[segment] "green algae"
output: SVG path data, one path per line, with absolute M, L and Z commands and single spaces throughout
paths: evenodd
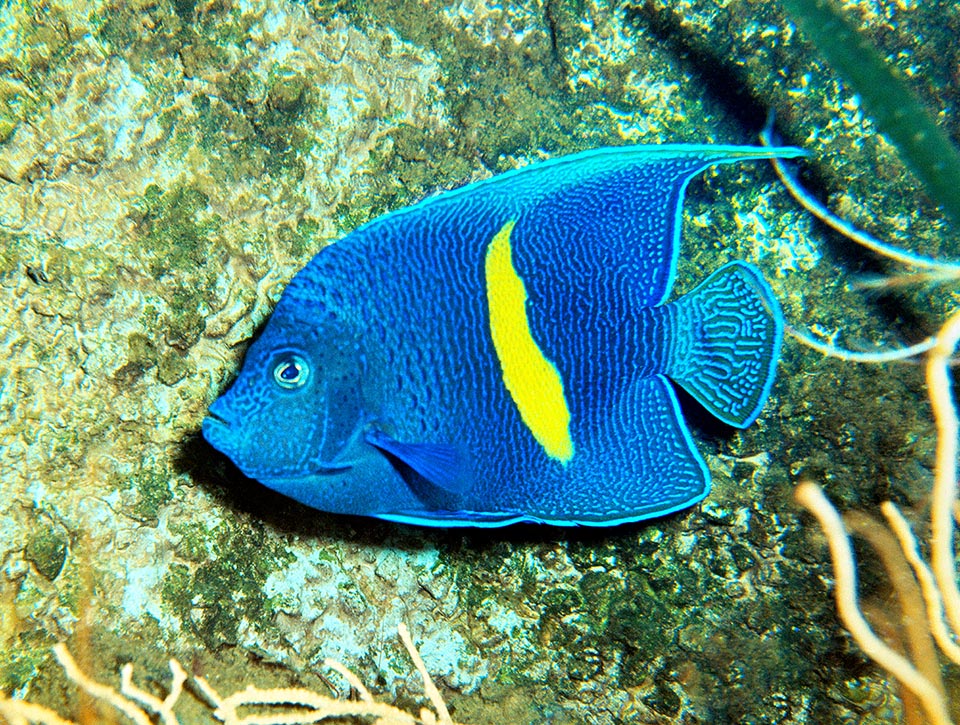
M 44 578 L 51 581 L 55 580 L 62 570 L 66 561 L 68 542 L 61 527 L 55 525 L 48 520 L 41 524 L 37 523 L 31 531 L 24 548 L 24 558 L 31 563 Z
M 432 191 L 459 185 L 471 173 L 471 166 L 467 158 L 471 151 L 456 134 L 448 132 L 441 133 L 409 126 L 401 126 L 390 134 L 391 145 L 389 149 L 378 148 L 371 151 L 371 165 L 374 170 L 375 180 L 364 197 L 338 206 L 336 212 L 337 229 L 343 235 L 361 224 L 391 210 L 418 201 Z
M 171 532 L 177 541 L 177 552 L 181 559 L 188 562 L 204 561 L 210 554 L 213 538 L 203 527 L 199 527 L 195 522 L 176 520 L 171 522 L 170 527 Z M 173 568 L 189 571 L 185 564 L 175 564 Z
M 570 92 L 559 80 L 562 68 L 551 45 L 537 35 L 518 43 L 486 44 L 473 34 L 453 29 L 439 15 L 415 2 L 385 3 L 374 0 L 347 11 L 361 22 L 386 15 L 392 17 L 392 27 L 408 41 L 432 48 L 439 56 L 445 82 L 446 104 L 453 124 L 441 132 L 404 125 L 391 133 L 394 148 L 378 165 L 376 178 L 394 185 L 401 205 L 421 197 L 429 191 L 460 184 L 471 169 L 468 159 L 477 156 L 486 167 L 497 172 L 512 168 L 512 159 L 519 155 L 530 155 L 542 150 L 579 150 L 596 144 L 590 124 L 596 120 L 584 98 Z M 563 32 L 583 35 L 570 13 Z
M 29 235 L 12 233 L 0 227 L 0 275 L 7 275 L 18 270 L 23 262 L 25 251 L 32 246 Z M 43 272 L 43 278 L 47 273 Z
M 308 218 L 302 218 L 293 223 L 280 225 L 272 232 L 276 241 L 292 259 L 307 259 L 319 250 L 321 246 L 319 237 L 320 225 L 316 220 Z
M 156 346 L 149 337 L 141 332 L 134 332 L 129 334 L 127 339 L 128 351 L 128 361 L 145 369 L 149 368 L 156 364 Z
M 282 544 L 269 536 L 262 525 L 238 526 L 224 523 L 206 534 L 193 533 L 180 549 L 181 556 L 202 555 L 191 562 L 192 566 L 180 563 L 172 564 L 162 583 L 162 605 L 189 629 L 207 648 L 214 649 L 239 643 L 242 629 L 248 622 L 270 623 L 264 617 L 271 609 L 271 601 L 264 593 L 264 582 L 273 571 L 293 561 L 293 557 Z
M 149 271 L 156 276 L 174 271 L 190 272 L 206 264 L 211 250 L 211 237 L 219 228 L 221 223 L 218 217 L 205 215 L 209 202 L 209 197 L 195 185 L 181 183 L 166 191 L 154 183 L 147 187 L 142 197 L 131 212 L 131 218 L 145 250 L 150 256 Z
M 89 20 L 95 36 L 112 52 L 121 53 L 140 41 L 144 37 L 143 22 L 146 18 L 153 23 L 160 22 L 160 26 L 165 32 L 158 34 L 150 34 L 149 38 L 151 55 L 163 56 L 166 49 L 163 44 L 169 37 L 169 9 L 166 3 L 155 3 L 147 1 L 137 2 L 110 2 L 90 14 Z
M 578 125 L 583 122 L 582 101 L 568 92 L 555 73 L 558 69 L 553 49 L 537 37 L 517 43 L 485 44 L 470 33 L 454 31 L 435 13 L 410 0 L 397 3 L 367 2 L 364 11 L 374 18 L 389 10 L 394 27 L 401 36 L 416 44 L 434 48 L 439 53 L 448 95 L 447 103 L 455 128 L 471 129 L 469 134 L 457 134 L 442 140 L 449 150 L 462 158 L 477 154 L 487 167 L 494 170 L 505 170 L 511 167 L 509 159 L 518 154 L 529 154 L 539 149 L 577 149 Z M 434 184 L 444 184 L 443 175 L 434 177 Z M 570 24 L 571 33 L 577 25 Z
M 187 357 L 182 353 L 176 350 L 169 350 L 164 353 L 159 360 L 158 369 L 158 379 L 164 384 L 168 386 L 172 386 L 183 380 L 189 374 L 192 369 Z
M 19 637 L 12 648 L 0 648 L 0 690 L 7 692 L 16 692 L 35 681 L 43 665 L 49 658 L 47 651 L 54 642 L 53 638 L 48 636 L 39 636 L 35 633 L 28 632 Z
M 134 332 L 127 336 L 127 362 L 114 372 L 113 377 L 118 386 L 128 388 L 138 382 L 147 371 L 155 367 L 157 363 L 157 348 L 148 336 L 139 332 Z
M 227 3 L 217 3 L 200 16 L 195 12 L 195 2 L 155 2 L 151 0 L 137 0 L 130 2 L 111 1 L 102 4 L 90 14 L 89 21 L 96 38 L 112 52 L 124 55 L 136 68 L 182 53 L 181 62 L 185 63 L 189 76 L 199 68 L 192 59 L 200 59 L 213 65 L 227 60 L 226 48 L 242 41 L 250 28 L 250 20 L 236 8 Z
M 242 67 L 220 79 L 218 85 L 219 97 L 214 99 L 200 93 L 193 96 L 192 105 L 197 114 L 197 121 L 193 128 L 198 132 L 200 149 L 225 156 L 231 162 L 224 166 L 231 171 L 233 179 L 265 171 L 302 175 L 302 157 L 316 147 L 317 140 L 312 130 L 314 124 L 323 123 L 324 111 L 319 102 L 316 84 L 300 70 L 275 62 L 264 79 L 252 68 Z M 201 61 L 214 67 L 223 66 L 218 58 L 205 58 Z M 202 73 L 204 69 L 199 68 L 195 72 Z
M 30 16 L 30 22 L 12 22 L 6 32 L 16 37 L 0 38 L 13 41 L 0 47 L 0 143 L 7 141 L 21 122 L 36 118 L 47 110 L 53 99 L 58 75 L 84 56 L 87 50 L 73 31 L 70 20 L 63 9 L 53 3 L 45 12 L 31 13 L 31 3 L 18 1 L 1 8 L 3 13 L 21 17 Z
M 306 3 L 311 15 L 319 22 L 323 24 L 330 23 L 335 17 L 345 13 L 366 15 L 370 11 L 367 6 L 365 0 L 310 0 Z
M 132 484 L 138 495 L 137 501 L 131 509 L 132 515 L 144 522 L 151 525 L 156 525 L 158 521 L 160 508 L 171 502 L 174 497 L 171 489 L 170 476 L 165 470 L 145 468 L 134 477 Z
M 167 345 L 181 352 L 187 351 L 200 339 L 205 327 L 205 319 L 202 313 L 201 303 L 203 295 L 182 285 L 178 285 L 170 292 L 168 301 L 173 312 L 161 321 L 164 339 Z
M 163 3 L 141 2 L 110 5 L 91 17 L 99 40 L 116 52 L 122 52 L 134 69 L 165 62 L 165 57 L 178 57 L 188 78 L 216 77 L 216 94 L 194 93 L 190 99 L 194 116 L 186 117 L 181 109 L 166 108 L 158 121 L 176 149 L 186 156 L 196 143 L 201 151 L 225 159 L 212 170 L 221 184 L 268 172 L 302 172 L 301 156 L 314 148 L 317 142 L 306 121 L 323 122 L 323 108 L 318 104 L 315 79 L 308 78 L 301 71 L 276 62 L 262 78 L 252 57 L 236 65 L 234 49 L 248 40 L 253 18 L 226 4 L 216 5 L 197 15 L 193 2 Z M 163 84 L 168 73 L 150 73 L 153 84 Z M 144 18 L 155 25 L 153 32 L 143 33 Z M 222 70 L 234 66 L 227 74 Z

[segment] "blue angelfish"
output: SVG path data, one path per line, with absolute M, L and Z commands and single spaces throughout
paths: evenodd
M 782 338 L 783 320 L 777 301 L 756 267 L 735 261 L 715 271 L 690 293 L 665 305 L 675 278 L 684 190 L 691 178 L 711 164 L 802 155 L 801 149 L 695 145 L 662 145 L 601 149 L 542 162 L 446 193 L 375 219 L 319 252 L 289 284 L 259 337 L 252 343 L 236 382 L 211 406 L 202 434 L 252 479 L 316 509 L 430 526 L 501 526 L 518 522 L 607 526 L 664 515 L 695 504 L 707 495 L 711 478 L 684 422 L 672 382 L 684 388 L 709 412 L 731 426 L 746 427 L 757 418 L 770 392 Z

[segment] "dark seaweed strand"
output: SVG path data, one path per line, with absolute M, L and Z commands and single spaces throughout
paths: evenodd
M 900 70 L 886 62 L 868 38 L 864 37 L 829 0 L 782 0 L 782 4 L 796 21 L 802 31 L 835 70 L 840 73 L 854 91 L 860 95 L 864 107 L 879 128 L 897 147 L 905 161 L 924 184 L 929 195 L 960 225 L 960 153 L 908 86 Z

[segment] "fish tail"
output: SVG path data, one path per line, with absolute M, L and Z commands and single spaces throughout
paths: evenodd
M 717 270 L 691 292 L 665 308 L 671 328 L 670 345 L 665 362 L 665 374 L 685 389 L 712 414 L 727 424 L 741 428 L 747 427 L 757 418 L 770 392 L 782 341 L 784 324 L 780 307 L 769 286 L 754 266 L 741 262 L 732 262 Z

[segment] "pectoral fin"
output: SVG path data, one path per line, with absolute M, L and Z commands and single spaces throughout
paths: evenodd
M 378 430 L 371 430 L 366 433 L 366 441 L 377 448 L 397 459 L 435 486 L 451 494 L 462 495 L 468 491 L 472 483 L 472 472 L 468 457 L 461 448 L 453 444 L 433 443 L 406 443 L 398 441 Z

